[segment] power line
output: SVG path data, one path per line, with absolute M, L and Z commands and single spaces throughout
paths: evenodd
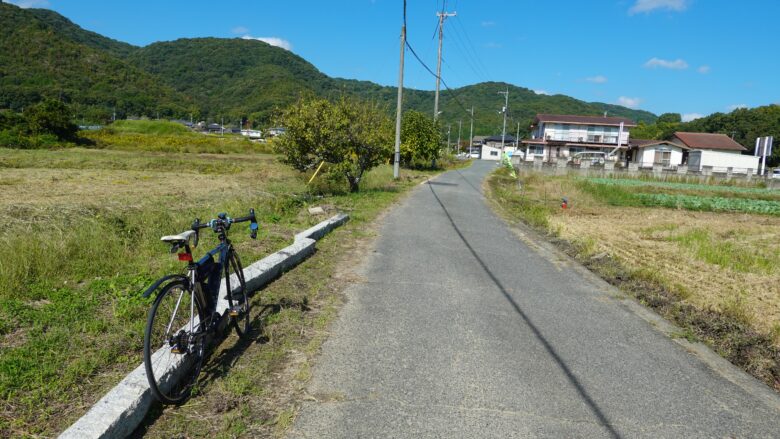
M 460 26 L 467 43 L 467 47 L 470 48 L 476 60 L 476 65 L 483 69 L 483 72 L 487 73 L 486 77 L 489 79 L 491 77 L 489 71 L 485 70 L 484 65 L 481 61 L 481 58 L 473 43 L 465 26 L 458 17 L 455 17 L 455 20 L 452 20 L 456 23 L 455 27 Z
M 456 39 L 456 45 L 458 49 L 463 55 L 472 70 L 479 77 L 484 81 L 489 81 L 489 76 L 486 71 L 484 65 L 479 58 L 479 55 L 475 55 L 475 51 L 473 48 L 464 38 L 468 38 L 463 24 L 457 19 L 460 17 L 455 17 L 456 24 L 453 29 Z M 460 36 L 462 32 L 465 36 Z M 460 26 L 462 31 L 457 28 Z
M 441 78 L 436 75 L 418 55 L 407 39 L 406 41 L 406 45 L 414 57 L 430 74 L 436 78 L 439 78 L 441 82 L 444 86 L 447 91 L 451 93 L 457 104 L 468 114 L 469 112 L 458 98 L 455 91 L 451 89 L 445 81 Z

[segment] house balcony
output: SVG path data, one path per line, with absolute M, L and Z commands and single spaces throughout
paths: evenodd
M 593 143 L 618 145 L 618 136 L 604 135 L 571 136 L 555 134 L 551 135 L 547 134 L 544 139 L 550 142 L 575 143 Z

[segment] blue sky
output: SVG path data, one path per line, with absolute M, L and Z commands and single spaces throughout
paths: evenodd
M 549 1 L 503 0 L 446 0 L 446 10 L 458 12 L 445 23 L 443 79 L 451 88 L 489 80 L 504 81 L 545 93 L 560 93 L 588 101 L 616 103 L 657 113 L 678 112 L 689 118 L 743 106 L 751 107 L 780 102 L 780 33 L 775 29 L 780 20 L 780 0 L 567 0 Z M 19 5 L 52 8 L 88 30 L 137 45 L 186 37 L 257 37 L 285 47 L 308 60 L 328 75 L 393 85 L 397 83 L 402 0 L 205 1 L 151 0 L 118 1 L 93 0 L 13 0 Z M 408 38 L 417 53 L 431 68 L 435 68 L 437 11 L 445 0 L 409 0 L 407 13 Z M 433 90 L 434 79 L 407 53 L 405 86 Z

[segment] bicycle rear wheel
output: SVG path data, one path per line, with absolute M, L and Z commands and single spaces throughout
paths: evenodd
M 250 304 L 242 267 L 238 254 L 232 248 L 228 255 L 227 263 L 224 264 L 225 269 L 224 276 L 226 283 L 227 296 L 229 307 L 229 313 L 234 327 L 239 337 L 244 336 L 249 333 L 251 328 L 250 317 Z
M 205 309 L 196 296 L 193 304 L 193 294 L 187 282 L 180 280 L 166 285 L 157 296 L 149 313 L 145 331 L 144 348 L 144 362 L 147 378 L 153 395 L 163 404 L 178 404 L 184 401 L 190 394 L 200 372 L 205 352 L 205 328 L 207 323 L 204 317 Z

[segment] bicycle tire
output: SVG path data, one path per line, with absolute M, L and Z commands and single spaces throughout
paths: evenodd
M 183 280 L 177 280 L 166 285 L 156 297 L 148 316 L 144 337 L 144 364 L 149 386 L 154 397 L 163 404 L 180 404 L 188 398 L 200 372 L 205 354 L 205 342 L 204 329 L 208 322 L 204 317 L 205 307 L 195 295 L 194 309 L 190 307 L 192 296 L 189 283 Z M 191 308 L 196 312 L 197 324 L 193 332 L 202 334 L 194 338 L 188 337 L 190 313 Z M 183 371 L 176 366 L 177 373 L 172 373 L 172 367 L 182 361 L 186 361 Z M 172 339 L 181 341 L 181 343 L 172 343 Z
M 231 248 L 228 254 L 226 263 L 224 265 L 224 277 L 226 281 L 226 287 L 228 303 L 231 314 L 231 323 L 239 337 L 244 337 L 251 331 L 250 312 L 250 306 L 249 295 L 247 290 L 242 266 L 238 254 Z M 231 285 L 231 276 L 238 280 L 238 286 Z

